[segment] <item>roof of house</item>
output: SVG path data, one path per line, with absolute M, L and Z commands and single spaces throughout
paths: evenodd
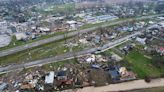
M 45 83 L 50 84 L 54 82 L 54 77 L 55 75 L 53 71 L 51 71 L 45 78 Z
M 110 75 L 111 75 L 112 79 L 115 79 L 119 77 L 120 76 L 118 71 L 116 70 L 111 70 L 113 71 L 109 71 Z
M 61 71 L 59 72 L 58 72 L 57 76 L 66 76 L 66 71 Z

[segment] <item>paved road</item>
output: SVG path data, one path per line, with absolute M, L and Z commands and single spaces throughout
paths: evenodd
M 12 48 L 6 50 L 0 51 L 0 57 L 1 57 L 13 54 L 27 49 L 39 46 L 45 44 L 59 40 L 64 39 L 65 37 L 65 35 L 60 35 L 58 36 L 57 36 L 49 38 L 42 40 L 41 40 L 31 43 L 24 45 L 19 46 Z M 100 26 L 95 26 L 97 27 L 94 27 L 78 31 L 74 31 L 74 32 L 67 33 L 67 37 L 75 36 L 76 35 L 86 33 L 94 30 L 99 28 Z M 120 21 L 109 23 L 111 24 L 101 25 L 102 26 L 100 27 L 105 27 L 114 25 L 123 23 L 128 21 L 132 21 L 132 19 L 127 19 L 125 20 Z M 164 15 L 164 14 L 160 14 L 160 15 L 143 16 L 143 17 L 136 18 L 136 20 L 140 20 L 150 18 L 159 16 Z
M 88 49 L 81 51 L 73 53 L 73 52 L 66 53 L 62 55 L 57 56 L 50 58 L 48 58 L 40 60 L 32 61 L 30 62 L 17 65 L 13 65 L 5 67 L 1 67 L 0 70 L 0 74 L 3 73 L 9 72 L 11 71 L 20 69 L 33 67 L 42 65 L 50 63 L 52 63 L 68 59 L 71 59 L 75 57 L 75 56 L 78 57 L 89 54 L 97 52 L 98 50 L 100 51 L 104 51 L 119 45 L 127 41 L 133 37 L 137 35 L 141 34 L 141 32 L 136 32 L 136 33 L 129 35 L 125 37 L 119 39 L 112 42 L 108 43 L 101 47 L 91 48 L 93 49 Z

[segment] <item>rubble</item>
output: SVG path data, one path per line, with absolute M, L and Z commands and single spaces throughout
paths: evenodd
M 78 63 L 73 65 L 69 64 L 63 66 L 59 66 L 54 69 L 53 68 L 53 66 L 49 66 L 52 70 L 50 71 L 46 71 L 40 67 L 33 69 L 29 72 L 21 74 L 21 72 L 17 72 L 16 75 L 20 77 L 14 78 L 15 77 L 10 76 L 7 80 L 9 79 L 11 80 L 7 81 L 8 85 L 9 83 L 8 90 L 12 89 L 14 91 L 21 92 L 27 90 L 33 90 L 41 92 L 44 91 L 57 90 L 55 91 L 61 90 L 68 89 L 76 87 L 79 88 L 93 85 L 94 86 L 100 86 L 109 84 L 113 82 L 115 82 L 115 80 L 120 81 L 127 80 L 131 80 L 135 79 L 134 73 L 130 71 L 128 71 L 123 67 L 119 68 L 117 64 L 116 67 L 118 67 L 118 69 L 113 69 L 109 63 L 113 63 L 112 62 L 111 56 L 105 56 L 100 54 L 96 55 L 92 54 L 93 55 L 88 55 L 81 57 L 78 58 L 78 62 L 80 62 L 80 64 Z M 22 77 L 22 79 L 18 78 L 21 77 Z M 119 75 L 115 75 L 115 73 L 117 74 Z M 4 80 L 1 82 L 5 82 Z M 11 79 L 10 79 L 11 77 L 13 78 Z M 23 77 L 24 75 L 24 79 Z

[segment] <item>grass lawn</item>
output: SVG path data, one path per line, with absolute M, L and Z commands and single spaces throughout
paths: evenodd
M 150 59 L 144 56 L 144 53 L 141 52 L 136 50 L 135 48 L 134 50 L 130 51 L 130 52 L 127 56 L 123 56 L 124 60 L 120 62 L 121 64 L 122 65 L 126 67 L 131 70 L 137 74 L 137 77 L 142 79 L 146 77 L 144 76 L 156 77 L 160 77 L 163 72 L 164 72 L 164 68 L 160 69 L 162 68 L 158 68 L 152 64 L 152 59 Z M 111 52 L 116 52 L 112 49 L 109 50 L 101 53 L 99 54 L 110 56 L 111 54 Z
M 144 78 L 145 76 L 158 77 L 159 77 L 161 73 L 160 70 L 151 64 L 151 59 L 149 59 L 143 56 L 145 55 L 140 52 L 136 50 L 134 50 L 132 51 L 126 56 L 125 55 L 125 60 L 129 62 L 132 66 L 131 65 L 132 72 L 133 70 L 136 74 L 137 72 L 138 77 L 140 78 Z
M 110 49 L 104 52 L 98 53 L 98 55 L 101 54 L 99 55 L 110 56 L 113 54 L 111 54 L 112 50 Z
M 65 60 L 53 63 L 48 64 L 41 66 L 41 69 L 45 71 L 52 71 L 56 70 L 60 67 L 63 67 L 67 65 L 74 65 L 79 63 L 74 59 L 68 59 L 70 60 Z M 22 74 L 28 73 L 34 70 L 37 70 L 39 68 L 37 67 L 34 67 L 30 68 L 25 68 L 19 73 Z M 0 77 L 5 75 L 6 74 L 1 74 Z
M 70 52 L 70 48 L 63 45 L 66 42 L 62 40 L 59 41 L 50 43 L 30 49 L 28 49 L 24 51 L 19 52 L 8 56 L 2 57 L 0 57 L 0 65 L 5 65 L 10 64 L 26 62 L 36 60 L 45 58 L 52 57 L 56 55 L 60 55 L 67 52 Z M 78 51 L 83 49 L 83 46 L 82 48 L 79 44 L 79 46 L 73 47 L 72 50 L 74 51 Z M 30 55 L 29 53 L 30 51 Z
M 71 64 L 74 65 L 79 63 L 74 59 L 68 59 L 70 60 L 66 60 L 53 63 L 45 65 L 42 66 L 42 69 L 49 70 L 49 71 L 52 70 L 59 68 L 57 67 L 62 67 L 68 64 L 71 65 Z

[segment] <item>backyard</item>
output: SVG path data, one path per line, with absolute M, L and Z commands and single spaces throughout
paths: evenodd
M 139 78 L 145 78 L 145 76 L 156 77 L 160 77 L 160 76 L 162 73 L 162 71 L 158 68 L 154 66 L 151 62 L 152 59 L 150 59 L 146 57 L 145 56 L 144 54 L 139 51 L 135 50 L 131 51 L 126 57 L 125 55 L 125 60 L 129 62 L 128 63 L 132 66 L 130 68 L 137 74 Z

